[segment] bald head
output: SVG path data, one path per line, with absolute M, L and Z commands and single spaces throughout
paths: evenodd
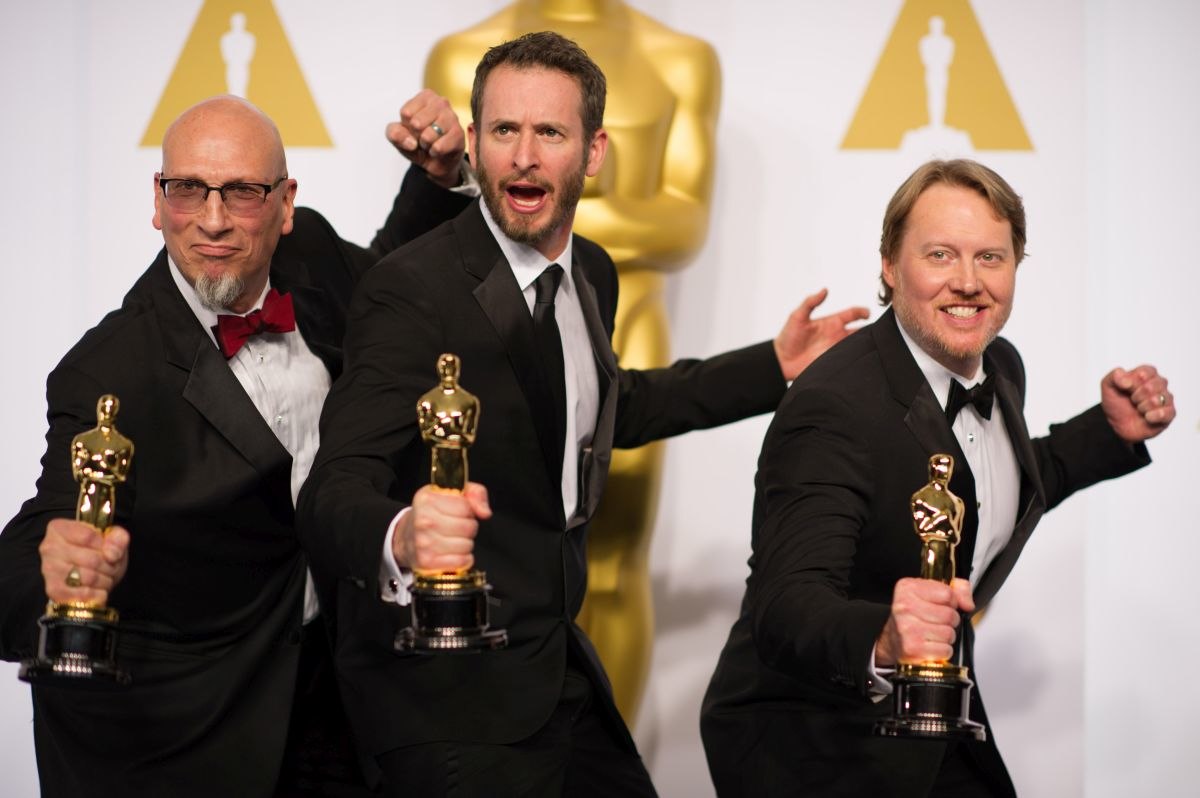
M 276 177 L 286 175 L 286 162 L 282 140 L 278 129 L 272 120 L 253 104 L 242 98 L 230 95 L 221 95 L 204 100 L 184 111 L 166 130 L 163 140 L 163 174 L 170 174 L 168 165 L 173 155 L 182 149 L 191 149 L 200 141 L 216 137 L 240 142 L 244 148 L 245 158 L 261 157 Z
M 270 263 L 280 236 L 292 231 L 296 182 L 288 178 L 282 139 L 276 126 L 264 113 L 246 100 L 229 95 L 207 99 L 185 111 L 165 132 L 162 149 L 162 171 L 155 176 L 155 226 L 163 231 L 166 247 L 174 263 L 208 307 L 244 312 L 252 307 L 267 285 Z M 266 192 L 261 205 L 240 203 L 232 213 L 226 205 L 223 189 L 235 184 L 250 184 Z M 201 205 L 173 201 L 163 189 L 162 177 L 171 186 L 202 184 L 210 188 Z

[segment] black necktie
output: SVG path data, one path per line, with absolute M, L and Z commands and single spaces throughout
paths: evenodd
M 542 361 L 550 398 L 554 408 L 554 430 L 559 470 L 561 478 L 561 459 L 564 451 L 566 434 L 566 400 L 564 358 L 561 338 L 555 315 L 555 297 L 563 275 L 563 268 L 556 264 L 550 264 L 535 281 L 536 296 L 533 312 L 534 334 Z
M 952 378 L 945 412 L 949 423 L 953 423 L 960 410 L 968 404 L 973 404 L 981 417 L 989 421 L 992 413 L 995 392 L 994 381 L 994 375 L 989 374 L 983 382 L 969 389 L 965 388 L 958 380 Z

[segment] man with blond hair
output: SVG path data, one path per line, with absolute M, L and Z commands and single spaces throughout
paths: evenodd
M 890 675 L 899 662 L 949 661 L 961 626 L 964 664 L 973 666 L 973 630 L 959 615 L 985 606 L 1003 584 L 1040 517 L 1078 489 L 1130 472 L 1150 462 L 1144 442 L 1168 427 L 1176 414 L 1167 381 L 1151 366 L 1112 370 L 1100 382 L 1100 403 L 1039 438 L 1030 438 L 1024 420 L 1025 374 L 1019 353 L 999 335 L 1012 310 L 1017 268 L 1024 256 L 1026 233 L 1022 200 L 998 174 L 972 160 L 933 161 L 917 169 L 898 189 L 886 210 L 882 238 L 881 302 L 892 306 L 881 318 L 831 349 L 794 382 L 781 403 L 764 442 L 756 482 L 750 574 L 743 603 L 706 695 L 700 727 L 719 796 L 1006 796 L 1015 791 L 992 736 L 985 743 L 873 738 L 873 725 L 892 711 Z M 929 480 L 930 457 L 950 453 L 955 464 L 949 487 L 965 504 L 954 583 L 919 578 L 922 542 L 913 529 L 909 498 Z M 970 720 L 987 724 L 980 690 L 971 695 Z

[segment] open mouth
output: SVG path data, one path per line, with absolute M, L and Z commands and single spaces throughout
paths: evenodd
M 546 204 L 549 194 L 549 188 L 527 180 L 505 184 L 503 188 L 511 206 L 514 210 L 524 213 L 530 213 L 538 211 Z

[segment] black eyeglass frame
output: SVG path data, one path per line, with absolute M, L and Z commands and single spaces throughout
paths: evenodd
M 288 179 L 286 175 L 279 178 L 272 184 L 266 184 L 243 181 L 239 181 L 218 186 L 214 186 L 192 178 L 171 178 L 159 176 L 158 180 L 159 186 L 166 201 L 171 202 L 171 196 L 168 190 L 168 183 L 193 183 L 204 187 L 205 191 L 197 208 L 201 207 L 207 203 L 207 198 L 212 191 L 218 192 L 224 205 L 229 208 L 226 192 L 237 187 L 251 187 L 263 189 L 262 203 L 265 204 L 271 192 Z

